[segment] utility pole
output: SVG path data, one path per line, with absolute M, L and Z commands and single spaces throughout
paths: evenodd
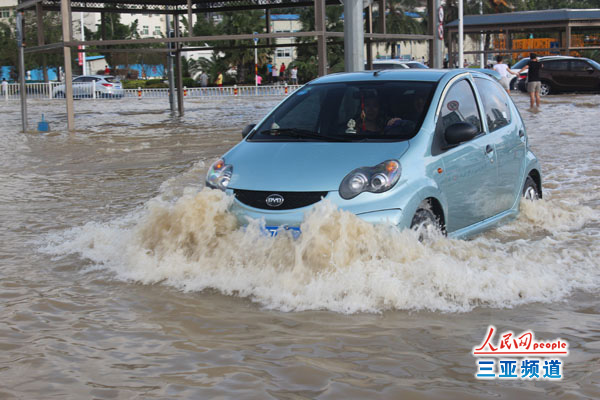
M 257 72 L 258 66 L 257 47 L 258 41 L 259 39 L 258 38 L 254 38 L 254 50 L 255 66 L 254 70 L 255 74 L 255 87 L 259 86 L 258 85 L 258 70 Z M 258 32 L 254 32 L 255 36 L 257 33 Z
M 81 35 L 81 40 L 85 42 L 84 23 L 84 14 L 82 11 L 80 14 Z M 87 75 L 86 57 L 85 52 L 86 51 L 82 51 L 82 69 L 83 75 Z M 83 44 L 80 49 L 85 50 L 85 46 Z
M 459 57 L 458 64 L 458 68 L 464 68 L 464 50 L 463 35 L 464 37 L 463 28 L 463 0 L 459 0 L 458 7 L 458 14 L 459 12 L 458 18 L 459 22 L 458 31 L 458 52 L 459 50 L 458 59 Z
M 364 29 L 363 6 L 363 0 L 343 0 L 344 8 L 344 54 L 345 68 L 346 72 L 364 71 Z
M 23 132 L 27 132 L 27 107 L 26 98 L 25 77 L 26 73 L 24 63 L 24 49 L 23 42 L 24 38 L 23 25 L 23 12 L 18 12 L 16 20 L 17 38 L 18 51 L 19 61 L 19 79 L 20 87 L 21 109 L 22 124 Z
M 480 57 L 480 68 L 485 68 L 484 46 L 484 36 L 483 31 L 480 35 L 480 52 L 481 50 Z M 484 14 L 483 13 L 483 0 L 480 0 L 480 15 Z
M 170 109 L 173 114 L 175 112 L 174 89 L 174 79 L 173 56 L 173 44 L 168 42 L 168 47 L 171 51 L 167 53 L 167 71 L 169 90 L 169 97 Z M 173 36 L 173 32 L 171 28 L 170 14 L 166 14 L 167 37 L 172 38 Z

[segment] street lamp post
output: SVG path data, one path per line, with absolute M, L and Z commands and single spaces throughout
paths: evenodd
M 257 51 L 257 47 L 258 41 L 259 39 L 255 37 L 253 40 L 254 40 L 255 47 L 254 48 L 255 66 L 254 70 L 255 74 L 255 87 L 259 86 L 258 85 L 258 66 Z M 258 34 L 256 33 L 258 32 L 254 32 L 254 35 Z

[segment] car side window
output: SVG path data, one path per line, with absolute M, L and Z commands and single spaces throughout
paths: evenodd
M 439 113 L 432 145 L 432 155 L 437 155 L 443 153 L 447 147 L 444 135 L 447 127 L 458 122 L 468 122 L 476 126 L 479 132 L 483 131 L 479 110 L 471 85 L 465 78 L 452 86 L 447 93 L 443 101 L 441 109 Z
M 591 68 L 591 67 L 587 62 L 580 60 L 574 60 L 572 61 L 571 62 L 571 70 L 573 71 L 580 72 L 585 71 L 589 68 Z
M 487 79 L 476 77 L 474 80 L 482 101 L 489 131 L 492 132 L 510 124 L 511 119 L 508 96 L 505 90 L 499 85 Z
M 440 117 L 444 130 L 449 126 L 458 122 L 469 122 L 478 128 L 480 133 L 482 130 L 480 115 L 473 91 L 470 84 L 467 80 L 461 80 L 452 86 L 445 97 L 441 110 Z
M 564 71 L 568 70 L 568 61 L 557 60 L 555 61 L 548 61 L 543 63 L 544 68 L 545 70 L 558 71 Z
M 74 83 L 80 83 L 84 81 L 84 77 L 80 77 L 73 79 L 72 83 L 73 82 Z

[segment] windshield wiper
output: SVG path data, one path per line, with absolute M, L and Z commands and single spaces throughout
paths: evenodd
M 291 136 L 298 139 L 314 139 L 323 141 L 327 141 L 331 140 L 336 141 L 350 141 L 353 139 L 351 137 L 345 138 L 347 137 L 334 136 L 322 135 L 316 132 L 304 129 L 296 128 L 274 128 L 260 131 L 260 134 L 265 134 L 275 136 L 282 134 L 287 136 Z

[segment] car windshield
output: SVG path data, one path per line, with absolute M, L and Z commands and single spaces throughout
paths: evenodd
M 430 103 L 437 82 L 393 81 L 382 81 L 378 82 L 357 82 L 316 84 L 308 85 L 295 92 L 272 112 L 247 140 L 253 141 L 398 141 L 410 139 L 418 132 Z
M 520 69 L 524 67 L 527 63 L 529 60 L 529 58 L 523 58 L 512 66 L 511 69 Z
M 406 64 L 410 67 L 408 68 L 427 69 L 429 68 L 425 65 L 421 63 L 416 62 L 414 63 L 408 63 Z
M 600 64 L 597 62 L 593 60 L 589 59 L 587 61 L 595 67 L 595 68 L 600 70 Z
M 381 63 L 373 63 L 373 70 L 397 69 L 406 69 L 409 67 L 405 65 L 407 64 L 399 63 L 391 63 L 393 62 L 387 63 L 383 63 L 379 62 Z M 368 69 L 366 63 L 365 65 L 365 69 Z

